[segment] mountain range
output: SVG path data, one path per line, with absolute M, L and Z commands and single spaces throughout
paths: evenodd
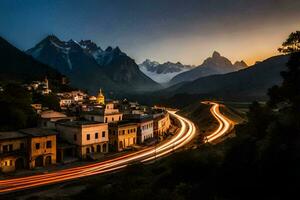
M 96 93 L 101 88 L 108 91 L 115 92 L 137 92 L 152 91 L 160 88 L 160 85 L 148 77 L 140 71 L 138 66 L 133 59 L 128 56 L 117 47 L 115 48 L 109 47 L 103 50 L 90 40 L 84 40 L 77 42 L 73 40 L 63 41 L 53 35 L 49 35 L 32 48 L 25 52 L 41 62 L 50 66 L 69 77 L 72 85 L 82 88 L 86 88 L 92 93 Z
M 58 83 L 62 80 L 63 75 L 56 70 L 36 60 L 30 56 L 26 54 L 12 45 L 7 41 L 4 38 L 0 37 L 0 83 L 17 82 L 22 83 L 26 83 L 30 82 L 34 80 L 43 80 L 46 76 L 52 84 L 54 82 Z
M 203 97 L 214 97 L 227 99 L 250 100 L 265 99 L 267 95 L 267 90 L 271 87 L 276 84 L 280 84 L 282 80 L 280 72 L 285 70 L 289 55 L 283 55 L 279 56 L 276 56 L 269 58 L 250 67 L 238 71 L 225 74 L 221 74 L 208 76 L 196 79 L 192 81 L 186 82 L 182 82 L 159 92 L 159 94 L 163 94 L 167 96 L 170 96 L 183 93 L 192 94 L 203 94 Z
M 248 67 L 246 63 L 243 61 L 239 61 L 232 64 L 230 60 L 225 57 L 221 56 L 217 51 L 214 51 L 211 57 L 207 58 L 202 64 L 188 71 L 181 73 L 177 75 L 171 79 L 169 84 L 172 85 L 182 82 L 191 81 L 195 80 L 199 78 L 211 75 L 218 74 L 224 74 L 228 73 L 242 69 L 244 69 Z
M 188 65 L 184 65 L 179 62 L 175 63 L 170 62 L 166 62 L 161 64 L 160 63 L 156 61 L 152 61 L 148 59 L 146 59 L 143 63 L 139 64 L 139 67 L 141 71 L 155 81 L 159 83 L 164 83 L 168 82 L 175 76 L 181 73 L 189 70 L 192 69 L 193 66 Z

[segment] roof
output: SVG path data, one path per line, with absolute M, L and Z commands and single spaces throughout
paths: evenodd
M 20 132 L 31 136 L 34 137 L 40 137 L 52 135 L 56 135 L 59 133 L 56 131 L 51 129 L 35 128 L 30 128 L 28 129 L 24 129 L 20 130 Z
M 130 114 L 126 115 L 122 118 L 127 119 L 130 121 L 140 123 L 149 121 L 153 121 L 153 116 L 151 115 L 147 115 L 133 114 Z
M 137 124 L 128 120 L 121 120 L 123 121 L 118 121 L 109 123 L 109 126 L 119 126 L 117 127 L 132 126 L 137 125 Z
M 15 139 L 22 138 L 26 137 L 26 135 L 17 131 L 9 131 L 7 132 L 0 132 L 0 140 L 2 140 Z
M 106 123 L 99 122 L 93 121 L 66 121 L 64 122 L 58 122 L 58 124 L 72 127 L 80 127 L 84 126 L 99 125 L 105 125 Z
M 65 114 L 51 110 L 47 110 L 49 111 L 43 111 L 41 114 L 41 118 L 60 118 L 67 117 Z
M 91 111 L 83 112 L 82 115 L 96 115 L 103 116 L 104 114 L 105 113 L 101 110 L 100 112 L 100 110 L 96 111 L 95 110 Z

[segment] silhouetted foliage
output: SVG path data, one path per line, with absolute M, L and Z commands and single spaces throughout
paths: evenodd
M 33 95 L 33 99 L 34 103 L 37 103 L 42 104 L 43 107 L 47 107 L 47 108 L 52 110 L 59 111 L 61 110 L 59 102 L 59 100 L 55 94 L 51 93 L 47 95 L 43 95 L 34 92 Z
M 9 84 L 4 87 L 4 91 L 0 93 L 0 108 L 1 112 L 0 119 L 0 131 L 10 130 L 14 130 L 27 127 L 32 127 L 36 125 L 37 117 L 36 113 L 31 106 L 32 100 L 30 93 L 25 90 L 25 89 L 18 85 L 13 84 Z

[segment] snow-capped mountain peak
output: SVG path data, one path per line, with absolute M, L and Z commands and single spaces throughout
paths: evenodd
M 162 83 L 167 82 L 180 73 L 190 70 L 192 67 L 188 65 L 184 65 L 179 62 L 174 63 L 170 62 L 169 61 L 162 64 L 156 61 L 152 61 L 148 59 L 147 58 L 144 62 L 139 65 L 141 71 L 151 78 L 157 82 Z

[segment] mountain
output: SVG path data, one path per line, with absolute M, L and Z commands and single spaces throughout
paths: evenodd
M 225 57 L 221 56 L 219 52 L 214 51 L 212 57 L 207 58 L 202 64 L 189 71 L 179 74 L 173 78 L 171 79 L 170 84 L 173 85 L 182 82 L 188 81 L 192 81 L 197 79 L 203 77 L 215 74 L 223 74 L 235 71 L 246 68 L 247 64 L 243 61 L 237 62 L 233 65 L 230 60 Z
M 126 53 L 122 52 L 119 47 L 113 48 L 109 46 L 104 51 L 99 47 L 95 49 L 95 45 L 91 45 L 92 41 L 81 41 L 80 43 L 82 47 L 92 55 L 98 64 L 101 68 L 110 78 L 112 80 L 116 83 L 123 86 L 126 85 L 129 89 L 137 91 L 150 91 L 155 90 L 160 88 L 159 84 L 155 82 L 143 73 L 141 71 L 138 66 L 133 59 L 126 55 Z
M 63 76 L 56 70 L 46 65 L 39 62 L 30 56 L 21 51 L 12 45 L 7 41 L 0 36 L 0 82 L 6 82 L 15 81 L 23 83 L 24 82 L 29 82 L 35 80 L 42 80 L 47 76 L 50 81 L 54 80 L 60 82 Z
M 148 59 L 146 59 L 143 63 L 139 64 L 139 67 L 141 71 L 155 81 L 160 83 L 164 83 L 169 81 L 175 76 L 181 73 L 192 69 L 192 66 L 188 65 L 184 65 L 179 62 L 175 63 L 170 62 L 166 62 L 161 64 L 155 61 L 152 61 Z
M 95 93 L 100 87 L 107 91 L 120 92 L 138 92 L 159 89 L 160 85 L 155 82 L 142 73 L 135 62 L 117 47 L 115 48 L 109 47 L 104 51 L 93 42 L 90 40 L 83 40 L 78 43 L 76 41 L 70 40 L 66 42 L 59 39 L 55 35 L 50 35 L 44 39 L 35 46 L 27 51 L 27 53 L 44 63 L 49 65 L 70 77 L 71 84 L 77 87 L 88 89 L 90 92 Z
M 217 75 L 213 75 L 205 77 L 200 78 L 190 82 L 182 83 L 173 86 L 165 90 L 159 92 L 167 95 L 171 95 L 183 93 L 194 94 L 204 94 L 208 97 L 210 96 L 219 97 L 227 99 L 241 99 L 246 100 L 265 99 L 268 88 L 269 88 L 276 84 L 280 84 L 282 79 L 279 72 L 286 70 L 286 64 L 288 60 L 289 56 L 287 55 L 282 55 L 280 56 L 275 56 L 258 63 L 248 68 L 234 72 L 225 74 Z

